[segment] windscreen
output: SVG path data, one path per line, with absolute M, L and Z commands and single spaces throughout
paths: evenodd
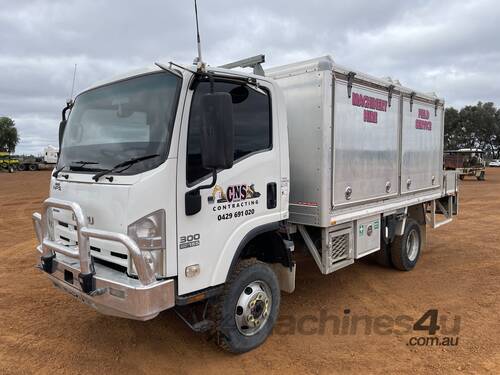
M 70 114 L 63 138 L 58 168 L 91 172 L 108 169 L 120 163 L 130 159 L 157 154 L 158 156 L 137 163 L 124 170 L 122 174 L 135 174 L 154 168 L 167 159 L 178 99 L 181 79 L 170 72 L 161 72 L 136 77 L 93 89 L 78 96 Z

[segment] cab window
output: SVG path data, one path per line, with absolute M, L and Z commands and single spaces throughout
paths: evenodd
M 226 82 L 214 82 L 214 92 L 226 92 L 231 94 L 233 105 L 233 118 L 235 131 L 234 162 L 236 163 L 244 158 L 256 153 L 272 149 L 272 138 L 271 107 L 269 93 L 265 90 L 238 83 Z M 195 90 L 191 107 L 189 122 L 187 148 L 187 184 L 192 185 L 207 177 L 212 171 L 203 168 L 201 164 L 200 141 L 201 113 L 200 101 L 203 95 L 210 92 L 210 83 L 203 81 L 198 84 Z

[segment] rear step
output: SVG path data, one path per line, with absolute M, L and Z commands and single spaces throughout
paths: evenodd
M 437 228 L 443 225 L 450 223 L 453 219 L 453 215 L 458 213 L 455 207 L 454 196 L 450 196 L 444 197 L 440 199 L 434 200 L 428 203 L 426 209 L 426 217 L 427 221 L 431 226 L 433 228 Z M 439 217 L 443 217 L 445 218 L 439 221 Z

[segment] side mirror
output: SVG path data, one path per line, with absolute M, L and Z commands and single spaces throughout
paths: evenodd
M 65 129 L 67 122 L 66 112 L 72 108 L 74 103 L 72 99 L 68 99 L 65 107 L 63 108 L 62 113 L 62 119 L 59 126 L 59 153 L 61 150 L 62 142 Z
M 61 150 L 62 140 L 63 140 L 63 136 L 67 122 L 67 120 L 63 120 L 60 122 L 59 129 L 59 150 Z
M 232 167 L 234 158 L 234 132 L 232 96 L 228 93 L 217 92 L 204 95 L 201 100 L 202 112 L 201 137 L 201 148 L 202 166 L 207 169 L 228 169 Z
M 201 200 L 200 189 L 212 188 L 216 184 L 217 178 L 217 169 L 228 169 L 232 167 L 234 159 L 234 138 L 233 107 L 232 98 L 229 93 L 216 92 L 203 95 L 201 102 L 202 112 L 201 135 L 201 153 L 202 165 L 204 168 L 212 170 L 212 182 L 208 185 L 200 186 L 193 190 L 187 192 L 185 196 L 185 211 L 188 216 L 198 213 L 201 209 Z

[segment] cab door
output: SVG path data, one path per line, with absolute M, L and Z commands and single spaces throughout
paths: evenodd
M 185 200 L 186 193 L 202 185 L 208 185 L 212 180 L 212 171 L 203 168 L 201 163 L 200 142 L 201 111 L 200 102 L 201 96 L 210 92 L 210 82 L 202 79 L 192 85 L 193 89 L 188 95 L 184 113 L 179 146 L 177 191 L 178 229 L 178 291 L 180 295 L 224 283 L 234 254 L 243 239 L 253 228 L 280 221 L 280 201 L 277 196 L 280 179 L 280 161 L 278 131 L 278 119 L 272 105 L 273 86 L 264 81 L 259 83 L 258 87 L 247 82 L 215 78 L 214 91 L 230 93 L 233 105 L 233 119 L 235 131 L 234 144 L 234 163 L 232 168 L 217 172 L 217 183 L 211 188 L 201 190 L 201 211 L 193 215 L 186 215 Z

